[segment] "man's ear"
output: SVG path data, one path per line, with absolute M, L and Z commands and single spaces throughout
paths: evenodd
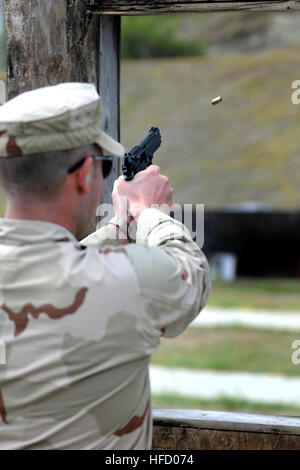
M 92 172 L 93 158 L 91 157 L 87 157 L 84 162 L 81 166 L 75 173 L 77 185 L 78 192 L 81 194 L 87 194 L 89 191 L 90 181 L 92 176 Z

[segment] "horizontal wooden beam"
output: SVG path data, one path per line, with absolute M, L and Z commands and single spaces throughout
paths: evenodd
M 258 1 L 220 1 L 216 0 L 206 1 L 193 0 L 185 1 L 163 0 L 159 1 L 155 0 L 87 0 L 87 9 L 92 12 L 97 14 L 124 15 L 152 15 L 159 14 L 209 12 L 244 11 L 246 10 L 253 11 L 287 11 L 300 10 L 300 0 L 280 0 Z
M 193 410 L 153 409 L 153 449 L 158 450 L 232 450 L 298 450 L 300 445 L 300 418 L 294 417 L 225 412 Z
M 165 425 L 165 424 L 184 427 L 188 427 L 220 430 L 245 431 L 250 432 L 278 434 L 291 434 L 300 436 L 300 417 L 294 417 L 273 415 L 253 414 L 233 412 L 209 411 L 182 409 L 163 409 L 157 408 L 153 410 L 153 419 L 155 425 Z

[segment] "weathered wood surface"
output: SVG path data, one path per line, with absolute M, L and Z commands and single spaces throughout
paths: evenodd
M 69 81 L 97 82 L 98 64 L 97 49 L 98 39 L 99 19 L 86 12 L 85 3 L 80 0 L 53 0 L 49 1 L 39 0 L 24 1 L 12 0 L 5 0 L 5 17 L 7 40 L 7 67 L 8 97 L 11 98 L 21 92 L 43 86 Z
M 300 417 L 295 417 L 271 415 L 264 415 L 256 414 L 228 412 L 195 410 L 183 409 L 154 409 L 153 412 L 154 423 L 158 425 L 170 425 L 186 427 L 190 427 L 211 429 L 254 432 L 294 434 L 300 436 Z
M 293 417 L 262 415 L 238 413 L 217 412 L 194 410 L 175 410 L 153 409 L 153 449 L 160 450 L 246 450 L 300 450 L 300 418 Z
M 152 448 L 155 450 L 300 450 L 300 436 L 271 434 L 228 431 L 211 430 L 162 426 L 154 426 L 153 435 L 153 441 Z
M 120 17 L 108 16 L 100 16 L 99 43 L 99 83 L 98 88 L 102 98 L 103 107 L 102 122 L 102 126 L 103 130 L 115 139 L 119 141 L 120 137 Z M 111 174 L 105 181 L 104 190 L 103 189 L 102 201 L 106 203 L 111 203 L 111 196 L 114 180 L 120 175 L 120 163 L 118 158 L 115 157 Z
M 119 139 L 119 52 L 120 18 L 100 17 L 87 12 L 85 1 L 81 0 L 33 0 L 21 2 L 17 0 L 6 0 L 5 7 L 5 19 L 7 39 L 7 75 L 8 99 L 13 97 L 24 91 L 68 81 L 95 83 L 102 97 L 104 106 L 103 122 L 105 130 L 114 138 Z M 119 175 L 119 165 L 116 158 L 111 178 L 105 181 L 102 202 L 111 202 L 111 194 L 113 186 L 113 180 Z
M 165 0 L 159 1 L 153 0 L 149 1 L 145 0 L 87 0 L 87 6 L 89 10 L 95 13 L 106 14 L 129 15 L 143 15 L 177 13 L 208 12 L 243 11 L 243 10 L 262 11 L 283 11 L 300 10 L 300 0 L 280 0 L 258 1 L 219 1 L 215 0 L 207 1 L 195 0 L 183 1 Z

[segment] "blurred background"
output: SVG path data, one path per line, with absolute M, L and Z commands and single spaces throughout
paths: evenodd
M 300 415 L 300 398 L 295 397 L 297 386 L 300 394 L 300 365 L 292 360 L 294 342 L 300 339 L 300 252 L 299 244 L 300 212 L 300 105 L 292 104 L 292 83 L 300 78 L 299 56 L 300 48 L 299 13 L 234 12 L 185 15 L 122 17 L 121 108 L 121 141 L 128 150 L 141 141 L 151 126 L 159 126 L 162 136 L 162 145 L 155 155 L 155 161 L 169 177 L 174 190 L 174 201 L 181 204 L 205 204 L 205 233 L 203 250 L 210 261 L 213 283 L 208 305 L 199 316 L 199 321 L 174 340 L 163 339 L 151 362 L 153 401 L 154 407 L 208 409 L 294 415 Z M 3 0 L 0 1 L 0 80 L 5 80 L 5 39 L 3 23 Z M 221 94 L 223 102 L 213 107 L 209 102 Z M 0 187 L 0 216 L 4 210 L 3 192 Z M 283 388 L 273 386 L 277 379 L 283 381 Z M 189 380 L 189 374 L 198 374 L 198 381 Z M 172 379 L 162 380 L 169 372 L 173 373 Z M 250 379 L 245 389 L 244 378 Z
M 6 91 L 5 93 L 6 70 L 6 43 L 5 38 L 4 15 L 4 0 L 0 0 L 0 105 L 5 101 L 5 97 Z M 4 212 L 4 206 L 5 204 L 3 192 L 0 185 L 0 216 L 2 216 Z
M 174 201 L 183 204 L 205 204 L 205 233 L 203 250 L 209 259 L 212 271 L 213 285 L 208 305 L 200 315 L 198 326 L 192 326 L 176 340 L 163 339 L 152 359 L 154 406 L 300 415 L 300 400 L 284 392 L 272 395 L 274 381 L 262 382 L 263 377 L 286 380 L 284 390 L 295 392 L 296 383 L 287 380 L 300 376 L 300 366 L 292 362 L 292 343 L 300 337 L 299 325 L 295 320 L 300 312 L 300 105 L 292 104 L 292 83 L 300 78 L 299 57 L 300 50 L 299 13 L 230 12 L 226 13 L 132 17 L 122 17 L 121 112 L 121 140 L 128 151 L 142 139 L 151 126 L 159 126 L 162 136 L 162 145 L 155 155 L 155 161 L 169 177 L 174 190 Z M 163 371 L 172 370 L 174 379 L 165 383 L 158 373 Z M 199 372 L 199 381 L 189 386 L 189 372 Z M 221 94 L 223 102 L 215 106 L 210 105 L 211 99 Z M 246 391 L 239 377 L 252 379 Z M 177 385 L 183 380 L 187 386 L 185 391 Z M 226 385 L 230 374 L 232 387 Z M 213 373 L 208 379 L 205 372 Z

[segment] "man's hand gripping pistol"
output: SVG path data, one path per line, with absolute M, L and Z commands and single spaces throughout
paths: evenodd
M 132 148 L 132 150 L 125 154 L 122 160 L 122 170 L 124 175 L 124 179 L 128 181 L 134 178 L 135 174 L 145 169 L 152 164 L 153 156 L 155 151 L 160 147 L 161 143 L 161 135 L 159 129 L 156 127 L 151 127 L 150 131 L 140 143 L 140 144 Z
M 122 159 L 122 167 L 124 178 L 116 180 L 112 196 L 115 210 L 115 217 L 109 221 L 111 223 L 117 225 L 123 234 L 126 234 L 128 239 L 132 242 L 135 238 L 136 224 L 134 220 L 137 215 L 129 212 L 127 205 L 128 199 L 126 199 L 126 208 L 122 203 L 122 198 L 118 197 L 126 194 L 128 198 L 126 183 L 123 187 L 123 181 L 129 181 L 133 179 L 135 175 L 148 167 L 152 164 L 154 153 L 161 145 L 161 135 L 158 127 L 151 127 L 148 133 L 140 143 L 139 145 L 133 147 Z M 146 191 L 147 197 L 155 202 L 160 203 L 160 199 L 155 200 L 161 196 L 161 191 L 164 191 L 165 179 L 161 175 L 153 174 L 146 176 L 146 180 L 137 182 L 138 186 L 142 191 Z M 136 204 L 137 208 L 142 204 Z M 119 238 L 121 238 L 119 233 Z

